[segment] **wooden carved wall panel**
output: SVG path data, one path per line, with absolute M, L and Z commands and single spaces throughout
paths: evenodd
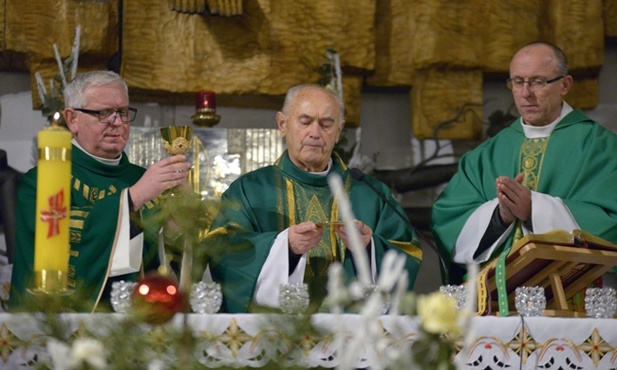
M 602 0 L 571 0 L 567 1 L 555 0 L 550 0 L 542 3 L 545 22 L 540 23 L 541 34 L 543 38 L 550 40 L 564 50 L 567 56 L 570 71 L 575 74 L 579 71 L 592 73 L 597 76 L 604 60 L 604 26 L 602 20 Z
M 206 11 L 213 15 L 232 16 L 241 15 L 243 12 L 243 0 L 167 0 L 169 8 L 178 12 L 194 14 L 204 14 Z
M 483 68 L 488 72 L 504 74 L 504 76 L 508 73 L 510 60 L 515 52 L 522 46 L 540 38 L 540 31 L 537 25 L 541 22 L 539 9 L 541 0 L 520 0 L 518 1 L 492 1 L 486 4 L 489 13 L 487 19 L 488 25 L 483 34 L 483 42 L 481 47 L 483 55 L 482 60 Z
M 465 70 L 439 69 L 435 68 L 416 72 L 414 81 L 414 85 L 411 90 L 412 122 L 413 133 L 418 139 L 432 138 L 435 130 L 440 123 L 447 121 L 458 115 L 460 119 L 439 130 L 440 138 L 449 139 L 468 139 L 481 137 L 482 123 L 482 72 L 478 70 Z M 458 113 L 467 104 L 463 114 Z
M 567 56 L 570 73 L 574 76 L 574 83 L 572 89 L 565 98 L 574 108 L 589 109 L 595 107 L 598 102 L 598 83 L 597 78 L 604 61 L 604 38 L 602 18 L 602 0 L 573 0 L 567 1 L 551 0 L 542 3 L 543 22 L 540 27 L 542 38 L 551 41 L 563 49 Z
M 416 23 L 413 16 L 414 10 L 409 0 L 377 0 L 377 15 L 375 21 L 375 72 L 366 79 L 367 84 L 373 86 L 412 86 L 414 70 L 412 50 L 413 45 L 419 41 L 416 32 Z
M 0 51 L 4 51 L 6 47 L 6 40 L 5 29 L 7 25 L 6 18 L 6 1 L 8 0 L 0 0 Z
M 61 54 L 64 58 L 70 54 L 77 24 L 81 24 L 82 30 L 82 39 L 80 45 L 81 53 L 87 56 L 104 58 L 112 56 L 117 50 L 118 41 L 117 37 L 118 7 L 117 0 L 101 1 L 45 0 L 6 0 L 6 15 L 7 19 L 6 36 L 6 49 L 13 51 L 27 53 L 29 57 L 36 59 L 53 59 L 53 52 L 52 45 L 56 43 Z
M 421 139 L 432 135 L 432 128 L 443 118 L 448 118 L 464 103 L 481 101 L 482 78 L 487 74 L 506 77 L 511 56 L 521 46 L 538 38 L 550 41 L 565 49 L 576 81 L 567 99 L 575 108 L 593 108 L 597 103 L 597 75 L 603 63 L 604 36 L 617 37 L 617 0 L 519 0 L 515 1 L 481 0 L 308 0 L 283 1 L 261 0 L 124 0 L 124 24 L 118 25 L 118 0 L 0 0 L 0 51 L 3 55 L 25 55 L 30 73 L 39 72 L 47 80 L 58 73 L 51 44 L 57 43 L 62 59 L 69 55 L 76 25 L 82 24 L 80 70 L 102 69 L 118 51 L 118 27 L 123 29 L 121 72 L 131 88 L 131 96 L 169 104 L 191 104 L 193 91 L 208 89 L 216 91 L 223 102 L 246 97 L 257 102 L 275 99 L 277 103 L 290 85 L 319 80 L 318 67 L 326 61 L 325 48 L 332 48 L 339 53 L 343 67 L 345 98 L 348 109 L 348 126 L 356 125 L 359 120 L 359 99 L 362 86 L 412 86 L 411 98 L 414 133 Z M 479 132 L 475 122 L 468 121 L 445 133 L 446 137 L 477 139 Z M 181 13 L 170 8 L 170 3 L 202 8 L 202 3 L 210 13 L 194 14 Z M 33 106 L 39 104 L 33 77 Z M 452 80 L 437 81 L 444 76 Z
M 241 15 L 243 12 L 243 0 L 207 0 L 208 9 L 211 14 L 216 14 L 224 16 L 230 16 Z
M 589 109 L 595 107 L 598 103 L 599 99 L 598 90 L 598 80 L 597 75 L 587 76 L 580 75 L 574 77 L 574 83 L 572 88 L 569 93 L 565 96 L 565 100 L 571 105 L 576 108 L 585 109 Z
M 605 36 L 613 38 L 617 38 L 617 0 L 603 0 L 603 19 L 605 27 Z
M 109 60 L 118 51 L 117 26 L 118 21 L 117 0 L 103 1 L 31 0 L 27 1 L 15 0 L 6 0 L 6 50 L 26 54 L 28 65 L 32 74 L 37 71 L 41 74 L 43 81 L 47 81 L 59 73 L 58 65 L 54 56 L 53 46 L 55 42 L 62 60 L 70 55 L 75 34 L 77 24 L 81 24 L 82 35 L 80 46 L 80 70 L 97 69 L 104 69 Z M 37 107 L 41 104 L 37 91 L 35 81 L 32 77 L 33 107 Z
M 246 95 L 282 95 L 293 84 L 316 82 L 319 78 L 318 67 L 326 61 L 326 48 L 330 47 L 340 53 L 344 75 L 365 74 L 374 68 L 374 42 L 372 26 L 375 10 L 374 3 L 369 1 L 352 1 L 307 0 L 288 2 L 246 1 L 243 15 L 232 17 L 186 14 L 171 11 L 164 3 L 142 0 L 125 2 L 124 44 L 122 72 L 130 86 L 140 89 L 184 93 L 207 89 L 223 94 Z M 350 101 L 349 111 L 360 105 Z M 359 96 L 359 91 L 354 94 L 348 87 L 349 96 Z
M 487 20 L 489 15 L 485 0 L 468 0 L 462 1 L 440 0 L 414 0 L 410 2 L 414 10 L 413 14 L 415 18 L 416 27 L 415 42 L 412 43 L 414 68 L 419 69 L 424 69 L 436 67 L 441 68 L 477 68 L 482 65 L 483 53 L 483 38 L 488 28 Z
M 362 87 L 364 80 L 363 76 L 353 75 L 348 75 L 343 77 L 343 85 L 345 109 L 346 123 L 345 122 L 346 127 L 357 127 L 360 120 L 360 104 Z

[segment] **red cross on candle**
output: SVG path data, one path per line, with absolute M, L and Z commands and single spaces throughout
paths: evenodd
M 49 210 L 41 210 L 41 220 L 49 223 L 47 238 L 50 238 L 60 233 L 59 222 L 67 216 L 66 207 L 63 207 L 64 189 L 62 189 L 56 194 L 48 197 Z
M 212 91 L 199 91 L 195 93 L 195 105 L 196 111 L 215 111 L 216 109 L 215 93 Z

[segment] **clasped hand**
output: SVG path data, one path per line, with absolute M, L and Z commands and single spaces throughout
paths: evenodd
M 288 241 L 290 250 L 297 255 L 304 254 L 317 247 L 322 238 L 324 227 L 310 221 L 307 221 L 302 223 L 290 226 L 288 233 Z M 368 246 L 372 237 L 372 229 L 360 220 L 354 220 L 354 224 L 360 235 L 361 241 L 363 246 Z M 345 225 L 331 224 L 330 227 L 335 227 L 338 235 L 346 246 L 350 247 L 350 239 Z
M 496 181 L 496 187 L 499 204 L 499 212 L 502 220 L 508 225 L 512 223 L 515 219 L 519 219 L 524 222 L 528 221 L 531 217 L 531 190 L 522 184 L 524 176 L 521 172 L 514 179 L 504 176 L 498 177 Z

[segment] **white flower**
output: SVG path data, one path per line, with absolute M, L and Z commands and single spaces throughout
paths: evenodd
M 53 369 L 60 370 L 69 370 L 68 363 L 70 349 L 67 345 L 57 340 L 51 338 L 47 340 L 47 350 L 51 358 L 53 365 Z
M 165 368 L 165 363 L 161 360 L 156 359 L 151 362 L 150 362 L 148 366 L 148 370 L 164 370 Z
M 349 302 L 349 295 L 345 287 L 343 273 L 343 268 L 341 264 L 336 262 L 329 267 L 328 274 L 327 289 L 328 291 L 327 302 L 331 312 L 338 314 L 342 313 L 342 307 Z
M 451 332 L 456 335 L 459 331 L 457 303 L 456 300 L 440 292 L 433 292 L 435 293 L 418 297 L 417 310 L 422 323 L 423 328 L 429 333 L 436 334 L 443 334 L 447 332 Z
M 354 300 L 358 300 L 363 299 L 364 295 L 364 285 L 357 281 L 353 281 L 349 286 L 349 293 L 352 299 Z
M 385 254 L 383 258 L 379 277 L 377 283 L 382 290 L 388 292 L 392 290 L 394 286 L 398 281 L 405 268 L 406 258 L 401 258 L 399 254 L 393 250 L 388 250 Z
M 69 369 L 79 369 L 84 363 L 96 369 L 105 369 L 107 365 L 104 347 L 100 341 L 90 338 L 78 338 L 73 343 L 72 349 L 69 361 Z

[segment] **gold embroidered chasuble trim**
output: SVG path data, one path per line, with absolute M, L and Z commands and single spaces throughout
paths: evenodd
M 112 263 L 117 246 L 117 244 L 121 227 L 123 210 L 124 204 L 124 198 L 125 197 L 121 196 L 118 210 L 116 230 L 112 244 L 112 250 L 111 250 L 107 264 L 107 269 L 103 281 L 105 282 L 109 279 Z M 104 290 L 105 283 L 103 283 L 102 288 L 100 289 L 95 302 L 93 306 L 92 312 L 94 312 L 100 301 Z
M 88 185 L 78 178 L 73 176 L 73 189 L 79 193 L 92 206 L 85 206 L 78 209 L 71 209 L 70 214 L 69 227 L 69 240 L 70 244 L 79 244 L 82 239 L 82 234 L 85 222 L 90 213 L 89 210 L 95 203 L 109 196 L 116 194 L 118 191 L 117 186 L 111 185 L 106 189 L 100 189 L 99 187 Z M 75 265 L 69 265 L 68 278 L 68 284 L 71 288 L 75 286 L 75 282 L 74 278 L 76 269 Z M 147 209 L 151 209 L 160 202 L 160 196 L 152 200 L 148 201 L 142 206 Z M 79 250 L 70 249 L 70 256 L 79 258 Z M 123 199 L 120 197 L 120 214 L 122 213 Z M 115 247 L 117 236 L 112 245 Z M 117 221 L 120 222 L 120 216 Z M 113 258 L 113 249 L 111 255 Z M 118 232 L 118 227 L 116 232 Z
M 520 149 L 519 162 L 519 170 L 524 175 L 522 184 L 534 192 L 536 190 L 539 182 L 544 156 L 548 142 L 548 137 L 540 138 L 525 139 Z M 509 306 L 506 287 L 507 272 L 505 266 L 505 260 L 511 249 L 511 246 L 523 237 L 523 233 L 520 220 L 517 220 L 515 226 L 515 232 L 512 243 L 501 252 L 500 256 L 496 259 L 495 276 L 498 295 L 499 316 L 507 316 L 509 313 Z M 485 276 L 481 276 L 479 281 L 485 281 Z M 484 291 L 487 288 L 483 287 Z
M 390 244 L 391 243 L 408 255 L 417 259 L 421 261 L 423 256 L 423 253 L 421 248 L 409 242 L 404 242 L 392 240 L 389 240 Z
M 287 225 L 281 219 L 280 229 L 284 229 L 290 225 L 306 221 L 312 221 L 317 223 L 327 221 L 339 221 L 339 213 L 338 206 L 331 196 L 324 200 L 320 200 L 316 194 L 307 194 L 306 189 L 302 186 L 296 186 L 292 180 L 285 178 L 283 189 L 277 187 L 277 196 L 277 209 L 278 213 L 287 216 Z M 324 230 L 324 235 L 317 248 L 312 249 L 307 256 L 307 274 L 313 275 L 318 274 L 325 274 L 330 264 L 334 261 L 338 261 L 343 262 L 345 246 L 340 243 L 334 227 L 326 227 Z M 326 259 L 326 271 L 317 272 L 312 270 L 311 260 L 312 256 L 314 258 L 318 257 Z M 351 179 L 349 176 L 345 182 L 346 191 L 349 192 L 351 185 Z M 299 210 L 305 210 L 305 215 L 298 215 Z M 330 204 L 321 204 L 327 200 Z M 285 199 L 281 199 L 284 195 Z M 297 217 L 301 218 L 299 221 Z

